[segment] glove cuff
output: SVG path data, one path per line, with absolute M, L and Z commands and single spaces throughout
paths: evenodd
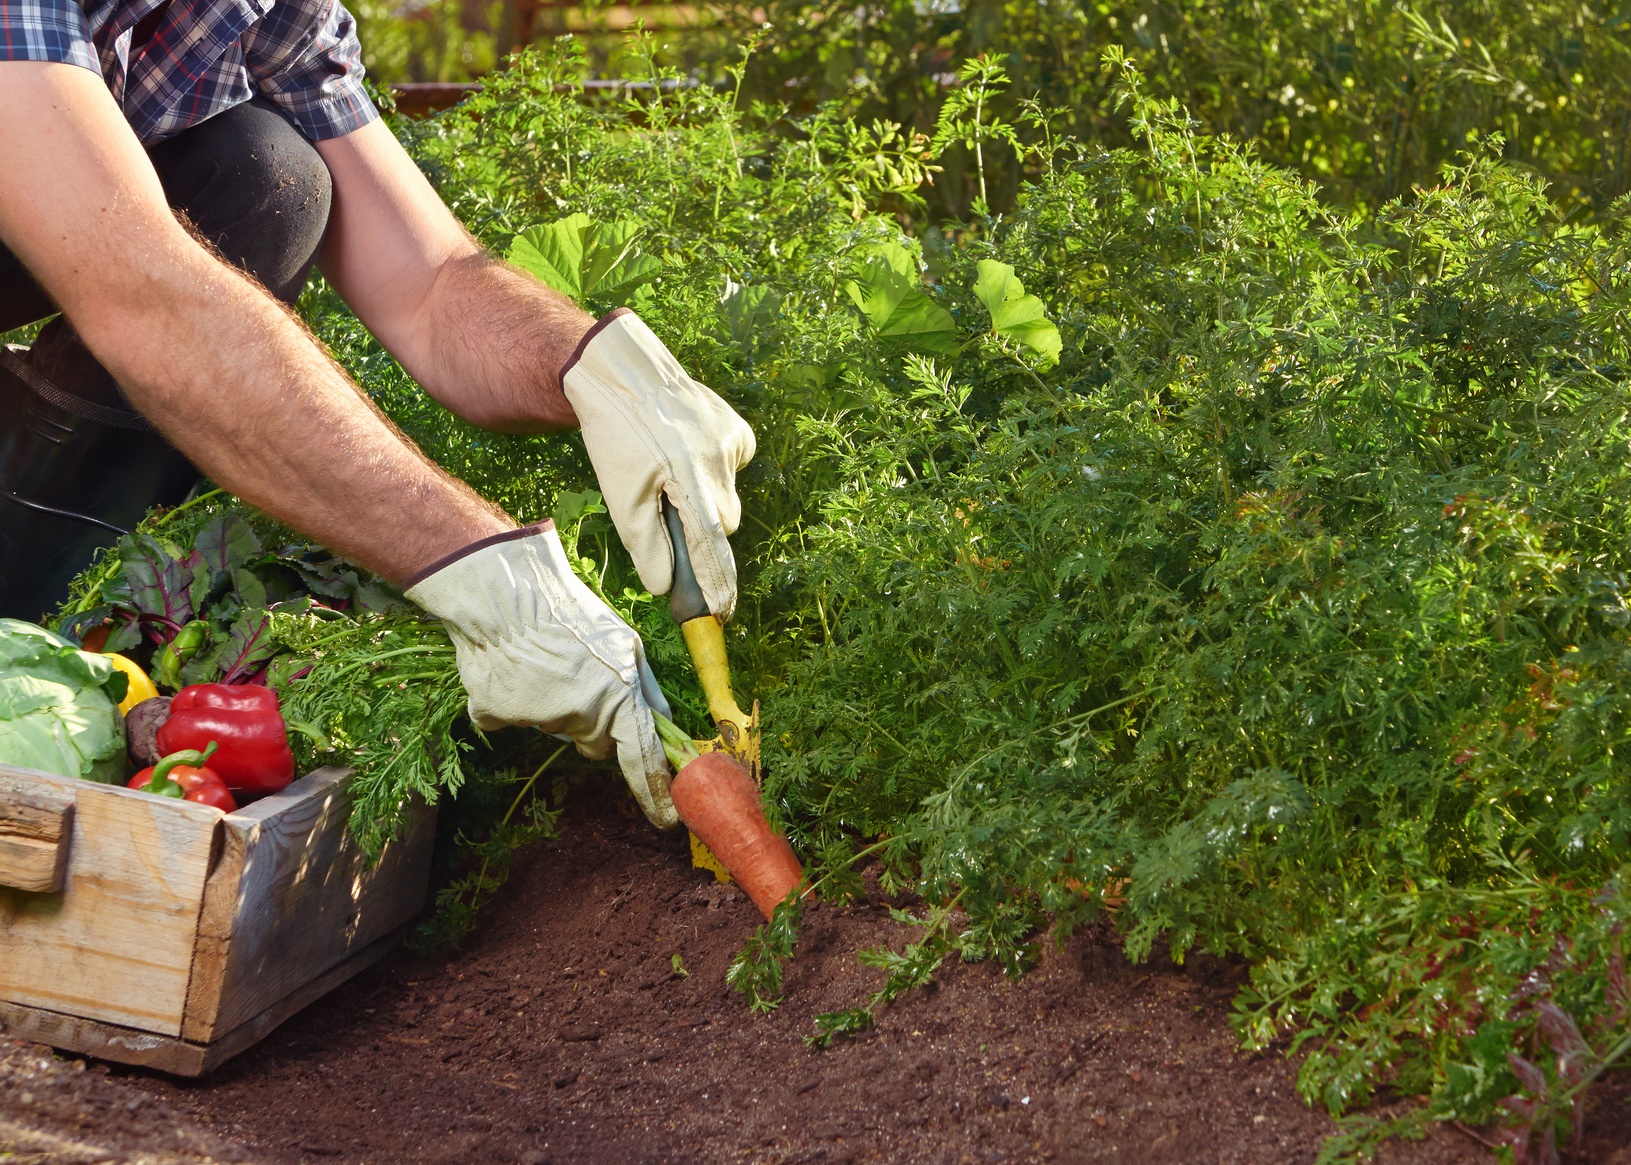
M 580 361 L 590 343 L 604 330 L 622 316 L 635 314 L 630 308 L 622 307 L 613 310 L 595 322 L 580 340 L 568 359 L 559 369 L 558 380 L 564 387 L 565 377 Z
M 434 561 L 413 574 L 403 583 L 402 588 L 404 592 L 415 587 L 433 575 L 474 553 L 491 546 L 528 537 L 555 529 L 551 518 L 538 523 L 484 537 Z

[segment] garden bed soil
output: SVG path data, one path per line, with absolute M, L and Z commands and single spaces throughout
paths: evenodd
M 1332 1123 L 1295 1097 L 1293 1066 L 1280 1055 L 1242 1056 L 1226 1021 L 1242 968 L 1209 958 L 1131 966 L 1108 930 L 1089 931 L 1046 953 L 1035 971 L 1012 983 L 992 964 L 948 965 L 933 988 L 905 998 L 882 1013 L 875 1031 L 820 1052 L 803 1045 L 816 1013 L 857 1004 L 882 974 L 856 963 L 858 947 L 909 941 L 878 901 L 809 910 L 781 1010 L 757 1017 L 722 983 L 726 968 L 759 919 L 742 895 L 690 867 L 684 845 L 620 814 L 612 796 L 575 798 L 557 839 L 529 850 L 465 955 L 444 962 L 400 952 L 321 1001 L 204 1081 L 182 1082 L 130 1069 L 83 1068 L 14 1044 L 5 1061 L 0 1136 L 58 1136 L 108 1153 L 34 1160 L 482 1163 L 803 1162 L 1312 1162 Z M 1631 1165 L 1631 1119 L 1624 1087 L 1601 1090 L 1575 1161 Z M 1436 1165 L 1490 1160 L 1473 1133 L 1438 1125 L 1425 1142 L 1389 1145 L 1382 1160 Z M 37 1088 L 22 1063 L 40 1063 Z

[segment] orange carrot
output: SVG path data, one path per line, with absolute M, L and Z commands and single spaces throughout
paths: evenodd
M 670 793 L 680 818 L 720 861 L 768 920 L 774 908 L 803 880 L 803 870 L 786 839 L 771 828 L 761 809 L 758 789 L 745 767 L 725 752 L 710 752 L 687 761 L 670 784 Z

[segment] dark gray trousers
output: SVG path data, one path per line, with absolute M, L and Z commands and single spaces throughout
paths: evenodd
M 68 581 L 154 505 L 177 503 L 197 481 L 197 471 L 134 413 L 115 381 L 95 361 L 64 316 L 47 323 L 30 352 L 0 366 L 0 615 L 35 620 L 66 598 Z M 148 150 L 170 205 L 225 257 L 287 303 L 296 300 L 314 263 L 328 222 L 331 192 L 328 172 L 311 144 L 270 104 L 258 99 L 219 114 Z M 0 242 L 0 333 L 56 313 L 51 298 L 10 250 Z

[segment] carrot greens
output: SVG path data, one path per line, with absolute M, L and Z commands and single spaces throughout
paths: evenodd
M 564 92 L 586 65 L 572 44 L 525 53 L 457 110 L 398 131 L 472 232 L 596 312 L 633 304 L 693 375 L 717 389 L 755 425 L 759 454 L 740 478 L 742 600 L 727 633 L 737 684 L 764 702 L 765 803 L 830 896 L 913 894 L 915 943 L 866 955 L 883 982 L 859 1007 L 822 1018 L 816 1044 L 887 1021 L 887 1003 L 955 955 L 1022 973 L 1045 943 L 1107 917 L 1133 959 L 1210 950 L 1251 963 L 1234 1018 L 1243 1045 L 1266 1050 L 1289 1035 L 1304 1096 L 1336 1113 L 1359 1113 L 1382 1086 L 1428 1099 L 1423 1119 L 1504 1120 L 1514 1145 L 1566 1135 L 1587 1081 L 1625 1059 L 1631 1019 L 1623 950 L 1631 913 L 1631 296 L 1624 204 L 1592 222 L 1560 221 L 1540 182 L 1480 144 L 1427 187 L 1359 214 L 1333 210 L 1310 183 L 1195 125 L 1110 54 L 1135 145 L 1107 151 L 1052 134 L 1033 148 L 995 122 L 1002 71 L 974 68 L 936 135 L 851 120 L 829 106 L 799 114 L 680 84 L 590 104 Z M 315 608 L 272 615 L 273 637 L 312 669 L 285 689 L 313 752 L 363 767 L 363 835 L 383 838 L 402 795 L 456 789 L 484 745 L 464 724 L 451 651 L 435 625 L 404 611 L 334 617 Z M 424 396 L 325 286 L 303 301 L 315 330 L 396 422 L 434 458 L 524 521 L 555 514 L 576 569 L 639 631 L 675 710 L 669 745 L 706 731 L 706 708 L 665 605 L 644 592 L 602 511 L 577 437 L 499 437 L 464 426 Z M 948 149 L 992 158 L 1026 175 L 1008 213 L 931 221 L 923 195 Z M 751 940 L 729 977 L 756 1010 L 775 1007 L 798 931 L 791 902 Z M 1327 1158 L 1353 1159 L 1390 1130 L 1356 1115 Z M 140 590 L 155 628 L 180 589 Z M 488 790 L 501 814 L 533 761 Z

